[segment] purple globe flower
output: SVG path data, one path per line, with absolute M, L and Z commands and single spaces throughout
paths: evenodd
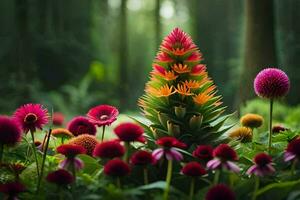
M 267 68 L 258 73 L 254 81 L 254 85 L 255 93 L 259 96 L 265 98 L 273 99 L 274 98 L 279 98 L 284 96 L 288 93 L 290 86 L 290 82 L 288 77 L 285 72 L 279 69 L 273 68 Z

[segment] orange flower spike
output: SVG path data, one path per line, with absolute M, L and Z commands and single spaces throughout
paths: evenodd
M 168 71 L 166 72 L 165 72 L 164 76 L 163 74 L 164 79 L 168 81 L 174 80 L 179 76 L 175 75 L 174 71 Z
M 181 63 L 179 64 L 174 64 L 174 66 L 172 68 L 174 71 L 180 74 L 185 73 L 189 73 L 190 71 L 190 70 L 187 65 L 182 65 Z
M 201 86 L 201 82 L 195 80 L 191 80 L 187 81 L 187 79 L 184 83 L 189 89 L 193 89 L 198 88 Z
M 213 85 L 209 87 L 205 90 L 205 92 L 203 93 L 209 94 L 217 88 L 215 87 L 217 86 Z
M 201 93 L 199 94 L 194 97 L 193 98 L 194 102 L 199 105 L 202 105 L 209 101 L 212 97 L 212 95 L 209 95 L 205 93 Z
M 175 93 L 177 91 L 173 91 L 173 86 L 169 87 L 167 84 L 163 86 L 158 89 L 158 95 L 156 96 L 161 97 L 167 97 Z
M 184 84 L 178 84 L 177 87 L 176 92 L 182 95 L 187 96 L 193 95 L 193 94 L 188 87 Z

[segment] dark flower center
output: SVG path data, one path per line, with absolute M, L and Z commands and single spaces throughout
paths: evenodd
M 25 116 L 24 121 L 26 124 L 31 124 L 35 123 L 38 119 L 37 115 L 33 113 L 29 113 Z

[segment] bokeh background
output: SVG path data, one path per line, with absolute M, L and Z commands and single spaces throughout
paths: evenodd
M 299 87 L 300 81 L 300 58 L 300 39 L 299 35 L 300 27 L 300 0 L 294 0 L 108 0 L 0 0 L 0 20 L 1 24 L 0 35 L 0 112 L 10 114 L 15 108 L 24 103 L 31 102 L 39 102 L 52 107 L 56 111 L 62 112 L 69 116 L 86 113 L 91 106 L 105 103 L 117 106 L 123 112 L 138 112 L 137 100 L 143 93 L 144 87 L 151 69 L 151 65 L 162 39 L 175 27 L 180 27 L 190 34 L 203 54 L 208 71 L 218 87 L 219 93 L 223 95 L 224 104 L 228 106 L 228 111 L 240 110 L 241 106 L 254 97 L 252 82 L 257 72 L 263 68 L 270 66 L 278 67 L 286 71 L 290 77 L 292 85 L 290 95 L 280 103 L 284 105 L 297 106 L 300 99 Z M 255 102 L 242 109 L 248 111 L 263 110 L 264 102 Z M 281 112 L 283 116 L 287 111 L 284 106 Z

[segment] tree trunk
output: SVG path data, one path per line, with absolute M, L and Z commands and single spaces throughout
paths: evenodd
M 239 96 L 239 104 L 242 103 L 254 96 L 253 81 L 256 75 L 261 69 L 272 66 L 276 67 L 277 62 L 276 55 L 276 49 L 274 27 L 274 4 L 273 0 L 246 0 L 246 33 L 245 44 L 244 61 L 243 68 L 240 81 Z

